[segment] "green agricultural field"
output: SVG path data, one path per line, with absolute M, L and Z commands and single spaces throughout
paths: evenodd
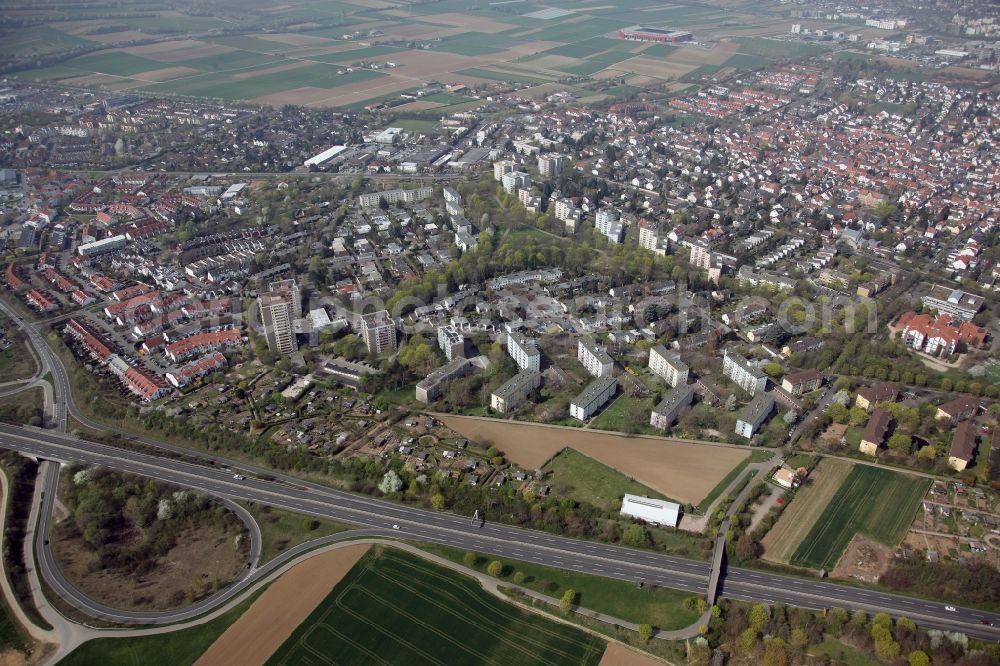
M 460 665 L 465 664 L 598 664 L 606 647 L 605 642 L 577 629 L 548 621 L 496 599 L 482 590 L 476 582 L 412 555 L 390 549 L 377 548 L 367 553 L 269 660 L 268 664 L 332 663 L 334 655 L 337 663 L 438 664 Z
M 771 62 L 768 59 L 760 56 L 737 53 L 726 60 L 723 66 L 730 67 L 734 67 L 742 69 L 758 69 L 766 66 Z
M 100 73 L 126 77 L 143 72 L 161 69 L 168 66 L 154 60 L 121 51 L 106 51 L 96 54 L 73 59 L 64 63 L 65 66 L 79 70 L 79 74 Z
M 54 53 L 79 46 L 93 44 L 91 40 L 71 35 L 47 26 L 22 27 L 15 30 L 0 32 L 0 53 L 13 56 Z
M 239 50 L 235 50 L 176 62 L 173 66 L 183 66 L 207 72 L 242 69 L 265 65 L 277 65 L 284 61 L 272 55 Z M 166 67 L 171 65 L 161 65 Z
M 588 76 L 627 59 L 635 57 L 636 54 L 619 51 L 609 51 L 588 58 L 579 64 L 565 69 L 566 72 L 583 76 Z
M 550 80 L 520 74 L 501 72 L 497 72 L 479 68 L 467 68 L 454 73 L 457 74 L 487 80 L 514 82 L 540 83 L 548 83 Z
M 339 63 L 351 63 L 373 58 L 379 56 L 405 52 L 406 50 L 398 47 L 378 45 L 380 46 L 375 46 L 334 53 L 315 56 L 310 56 L 309 60 L 315 60 L 320 62 Z
M 567 44 L 547 50 L 544 53 L 551 55 L 556 55 L 575 58 L 584 58 L 611 48 L 619 47 L 624 43 L 628 44 L 622 40 L 610 39 L 602 37 L 597 37 L 573 43 Z
M 441 43 L 434 45 L 435 50 L 443 51 L 459 55 L 476 56 L 503 52 L 509 43 L 515 41 L 504 35 L 475 32 L 471 32 L 445 38 Z
M 894 548 L 902 539 L 913 519 L 915 512 L 931 483 L 930 479 L 914 477 L 883 469 L 862 465 L 856 465 L 791 558 L 791 564 L 817 569 L 832 569 L 855 534 L 862 533 Z
M 665 496 L 653 490 L 615 470 L 571 448 L 566 448 L 552 458 L 545 468 L 553 473 L 549 481 L 556 489 L 563 488 L 566 495 L 578 501 L 584 501 L 600 507 L 619 504 L 624 493 L 647 496 L 660 499 L 667 499 Z
M 740 45 L 739 51 L 744 54 L 773 59 L 812 56 L 825 50 L 821 47 L 799 42 L 779 40 L 756 37 L 744 37 L 737 40 Z
M 664 57 L 668 56 L 677 50 L 678 46 L 671 44 L 653 44 L 641 52 L 641 55 L 651 57 Z
M 303 87 L 313 87 L 334 89 L 338 86 L 385 76 L 382 72 L 371 70 L 359 70 L 341 75 L 337 73 L 337 66 L 322 64 L 317 64 L 308 66 L 241 79 L 231 79 L 214 75 L 205 75 L 186 77 L 148 86 L 142 89 L 153 92 L 171 92 L 181 94 L 237 100 L 248 99 Z

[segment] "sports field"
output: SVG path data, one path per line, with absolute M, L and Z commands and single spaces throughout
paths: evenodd
M 598 664 L 606 648 L 605 642 L 580 630 L 543 619 L 487 594 L 472 580 L 393 549 L 372 549 L 273 655 L 267 664 L 405 664 L 409 666 L 478 664 L 572 665 Z
M 791 557 L 791 564 L 812 568 L 832 569 L 855 533 L 862 533 L 893 548 L 901 541 L 913 519 L 916 510 L 930 485 L 930 479 L 915 477 L 864 465 L 856 464 L 831 501 L 827 504 L 815 524 Z

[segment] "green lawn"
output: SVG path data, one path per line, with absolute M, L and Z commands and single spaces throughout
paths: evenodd
M 639 588 L 632 582 L 552 568 L 525 562 L 500 560 L 504 563 L 502 578 L 509 580 L 517 570 L 526 575 L 522 586 L 558 599 L 570 588 L 579 594 L 578 602 L 582 608 L 608 614 L 633 623 L 649 623 L 661 629 L 674 629 L 688 626 L 698 619 L 698 612 L 684 609 L 683 602 L 693 594 L 667 588 Z M 434 544 L 420 544 L 422 549 L 465 566 L 463 559 L 465 551 L 451 547 Z M 486 573 L 489 562 L 496 558 L 480 554 L 473 568 L 482 573 Z
M 271 664 L 308 664 L 328 661 L 323 655 L 335 655 L 338 663 L 445 664 L 452 666 L 479 664 L 598 664 L 606 647 L 605 641 L 570 626 L 557 624 L 508 604 L 483 591 L 475 581 L 401 551 L 373 547 L 266 663 Z
M 59 666 L 146 666 L 150 664 L 160 664 L 172 666 L 187 666 L 194 663 L 220 635 L 244 613 L 263 590 L 261 590 L 242 603 L 217 618 L 198 626 L 170 633 L 132 638 L 103 638 L 87 641 L 59 662 Z
M 660 499 L 667 499 L 665 496 L 631 479 L 620 472 L 571 448 L 565 448 L 548 462 L 545 469 L 552 472 L 549 482 L 559 493 L 581 502 L 588 502 L 599 507 L 613 506 L 618 509 L 622 496 L 626 493 L 647 496 Z M 568 489 L 564 494 L 560 489 L 562 488 Z
M 5 600 L 0 600 L 0 650 L 12 649 L 20 652 L 25 650 L 25 638 L 23 629 L 15 617 Z
M 879 662 L 867 654 L 832 638 L 827 638 L 821 644 L 808 647 L 808 654 L 817 657 L 827 656 L 831 658 L 834 664 L 841 664 L 845 666 L 876 666 Z
M 36 365 L 25 343 L 21 341 L 15 341 L 8 348 L 0 353 L 0 376 L 5 381 L 15 381 L 19 379 L 27 379 L 32 377 L 36 369 Z
M 617 398 L 592 420 L 590 427 L 595 429 L 627 432 L 626 425 L 628 423 L 632 432 L 640 434 L 662 435 L 663 433 L 656 429 L 648 423 L 648 415 L 656 404 L 652 399 L 633 398 L 627 395 L 620 394 Z M 639 403 L 638 411 L 645 415 L 643 420 L 637 423 L 629 418 L 628 413 L 634 403 Z
M 266 563 L 283 552 L 303 542 L 349 530 L 352 526 L 321 519 L 314 519 L 305 515 L 255 504 L 246 507 L 257 521 L 261 529 L 262 545 L 260 564 Z M 318 521 L 318 526 L 311 530 L 306 528 L 305 521 L 310 519 Z
M 894 548 L 903 537 L 913 519 L 915 512 L 931 483 L 930 479 L 915 477 L 864 465 L 856 465 L 791 558 L 791 564 L 817 569 L 833 567 L 854 535 L 862 533 Z

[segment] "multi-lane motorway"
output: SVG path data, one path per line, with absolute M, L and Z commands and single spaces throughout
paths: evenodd
M 183 452 L 188 460 L 203 459 L 201 464 L 85 441 L 64 434 L 68 415 L 97 430 L 115 431 L 86 417 L 76 409 L 65 368 L 39 332 L 1 301 L 1 308 L 23 329 L 53 378 L 55 400 L 54 417 L 58 432 L 0 425 L 0 446 L 51 460 L 78 461 L 147 476 L 222 497 L 237 498 L 356 525 L 370 534 L 443 544 L 498 556 L 699 593 L 705 592 L 711 571 L 710 564 L 651 552 L 567 538 L 501 524 L 474 525 L 469 518 L 417 508 L 335 490 L 231 461 L 215 460 L 247 471 L 243 481 L 210 463 L 209 457 L 146 437 L 127 435 L 132 439 L 166 451 Z M 904 615 L 928 627 L 962 631 L 977 638 L 1000 641 L 1000 615 L 959 606 L 951 612 L 944 603 L 755 570 L 731 568 L 722 575 L 718 594 L 728 598 L 786 604 L 815 609 L 837 607 Z M 190 617 L 185 612 L 126 617 L 117 616 L 78 593 L 72 593 L 51 558 L 41 558 L 39 563 L 46 578 L 64 587 L 72 603 L 97 617 L 125 622 L 167 623 Z M 253 572 L 224 594 L 227 598 L 272 569 L 268 567 Z M 265 474 L 274 482 L 254 477 Z
M 50 460 L 74 460 L 147 476 L 221 496 L 243 499 L 318 517 L 355 524 L 381 535 L 395 535 L 402 539 L 438 543 L 499 556 L 620 579 L 636 581 L 700 593 L 705 591 L 710 571 L 710 564 L 651 552 L 579 540 L 493 523 L 480 526 L 468 518 L 379 500 L 279 477 L 277 482 L 248 476 L 242 480 L 234 479 L 232 473 L 213 466 L 135 452 L 38 429 L 0 426 L 0 446 Z M 962 607 L 949 612 L 942 603 L 761 571 L 732 568 L 724 575 L 719 595 L 730 598 L 781 603 L 812 608 L 840 607 L 904 615 L 927 627 L 961 631 L 978 638 L 1000 641 L 1000 615 Z M 181 618 L 169 615 L 129 619 L 138 622 L 170 622 Z M 983 620 L 999 625 L 995 627 L 982 624 Z M 94 609 L 99 617 L 103 610 Z

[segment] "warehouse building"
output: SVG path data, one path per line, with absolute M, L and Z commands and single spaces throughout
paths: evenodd
M 621 514 L 642 520 L 648 523 L 676 528 L 680 515 L 680 505 L 674 502 L 643 497 L 629 494 L 625 494 L 622 503 Z

